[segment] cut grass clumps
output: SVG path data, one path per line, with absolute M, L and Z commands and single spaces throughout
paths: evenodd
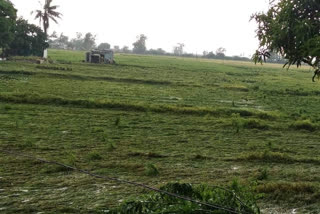
M 241 117 L 239 113 L 235 114 L 236 113 L 232 114 L 232 119 L 231 124 L 236 131 L 236 133 L 239 133 L 240 129 L 244 128 L 249 129 L 254 129 L 265 130 L 269 128 L 269 126 L 260 120 L 258 119 L 245 119 Z
M 223 88 L 234 91 L 249 92 L 249 89 L 247 87 L 240 85 L 228 85 L 230 86 L 226 86 Z
M 314 123 L 313 124 L 311 120 L 307 119 L 308 120 L 303 120 L 295 121 L 293 124 L 292 123 L 290 127 L 293 129 L 298 130 L 306 130 L 312 132 L 316 130 L 317 128 L 317 127 Z
M 253 152 L 243 155 L 236 159 L 239 159 L 237 160 L 254 161 L 268 162 L 285 163 L 292 163 L 298 161 L 286 154 L 277 152 L 263 151 L 265 152 Z
M 57 60 L 57 63 L 64 64 L 72 64 L 72 62 L 67 60 Z
M 121 117 L 119 116 L 118 116 L 115 121 L 115 126 L 119 127 L 117 126 L 119 126 L 121 121 Z
M 106 149 L 108 152 L 111 152 L 115 150 L 116 148 L 115 144 L 113 143 L 108 143 Z
M 157 176 L 160 174 L 158 168 L 153 164 L 148 164 L 145 168 L 145 175 L 148 176 L 154 176 L 152 177 Z
M 314 185 L 315 184 L 304 182 L 269 182 L 271 183 L 266 183 L 258 185 L 256 188 L 256 192 L 260 194 L 264 194 L 266 199 L 274 200 L 279 202 L 284 201 L 297 204 L 300 204 L 300 206 L 304 204 L 309 204 L 318 203 L 320 194 L 318 186 Z
M 60 173 L 64 172 L 62 173 L 68 173 L 73 171 L 73 170 L 62 166 L 54 165 L 48 165 L 44 167 L 41 171 L 41 172 L 47 174 Z
M 274 117 L 273 115 L 266 112 L 257 111 L 253 110 L 241 109 L 217 108 L 217 109 L 205 107 L 187 107 L 172 105 L 151 105 L 140 103 L 117 102 L 112 100 L 95 100 L 91 99 L 87 100 L 81 99 L 67 99 L 62 97 L 54 96 L 43 96 L 39 94 L 35 93 L 2 93 L 0 96 L 0 101 L 15 103 L 34 104 L 51 105 L 74 106 L 88 108 L 101 108 L 122 110 L 131 111 L 145 112 L 166 113 L 176 114 L 195 115 L 208 115 L 219 116 L 223 117 L 226 116 L 230 116 L 233 114 L 238 114 L 243 117 L 255 116 L 261 118 L 270 119 Z M 114 125 L 119 125 L 121 121 L 117 118 Z
M 268 150 L 267 150 L 263 152 L 253 152 L 245 154 L 236 159 L 236 160 L 249 161 L 255 161 L 271 163 L 285 163 L 289 164 L 296 163 L 307 163 L 320 164 L 320 160 L 315 158 L 296 158 L 288 155 L 288 154 L 277 152 L 272 152 Z
M 293 194 L 298 193 L 314 193 L 318 190 L 317 189 L 314 185 L 307 183 L 302 182 L 294 183 L 284 182 L 280 182 L 278 183 L 267 183 L 256 187 L 257 192 L 262 193 L 277 193 L 275 192 L 282 193 L 289 193 Z
M 8 61 L 21 62 L 35 63 L 38 64 L 45 62 L 46 62 L 46 59 L 42 58 L 43 57 L 31 56 L 10 56 L 9 58 L 8 56 Z
M 258 171 L 256 178 L 256 179 L 262 181 L 260 180 L 264 180 L 268 179 L 269 175 L 268 169 L 266 168 L 260 168 Z
M 257 214 L 261 212 L 257 204 L 255 195 L 249 189 L 238 184 L 234 185 L 231 185 L 230 189 L 215 187 L 211 187 L 204 185 L 195 186 L 187 183 L 169 183 L 166 185 L 161 187 L 160 190 L 178 195 L 187 198 L 191 198 L 195 201 L 200 201 L 207 204 L 212 204 L 212 206 L 205 206 L 198 203 L 192 202 L 157 192 L 135 198 L 122 203 L 119 207 L 109 211 L 109 213 L 168 213 L 204 213 L 230 213 L 230 209 L 235 213 L 240 213 Z M 229 211 L 225 211 L 226 207 Z
M 68 71 L 72 71 L 72 68 L 68 67 L 55 66 L 39 65 L 35 67 L 39 69 L 53 70 Z
M 12 110 L 12 106 L 8 105 L 4 105 L 3 108 L 3 110 L 7 111 Z
M 95 152 L 90 152 L 87 157 L 88 160 L 91 161 L 98 161 L 103 159 L 103 158 L 98 152 L 94 151 Z
M 33 149 L 37 147 L 35 142 L 32 140 L 28 140 L 24 142 L 23 143 L 18 145 L 20 149 L 25 149 L 32 148 Z
M 245 119 L 247 120 L 243 120 L 243 124 L 242 124 L 244 128 L 251 129 L 256 129 L 265 130 L 269 128 L 269 126 L 261 121 L 262 120 L 254 119 Z
M 153 158 L 162 158 L 167 156 L 165 156 L 157 153 L 151 152 L 146 153 L 138 152 L 132 152 L 128 154 L 128 156 L 135 157 L 145 157 L 150 159 Z
M 199 154 L 195 155 L 192 157 L 192 160 L 198 161 L 205 160 L 211 159 L 209 157 Z

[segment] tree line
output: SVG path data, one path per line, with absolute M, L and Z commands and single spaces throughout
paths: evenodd
M 252 15 L 252 19 L 256 21 L 258 25 L 256 32 L 259 42 L 259 46 L 252 59 L 256 62 L 262 62 L 268 60 L 274 62 L 282 62 L 289 67 L 292 65 L 300 66 L 305 63 L 314 69 L 313 82 L 316 76 L 320 77 L 320 7 L 319 0 L 280 0 L 276 1 L 270 1 L 270 9 L 265 13 L 261 12 Z M 44 6 L 39 10 L 34 11 L 36 19 L 39 19 L 39 24 L 43 26 L 43 32 L 40 27 L 30 24 L 22 18 L 17 18 L 17 12 L 10 0 L 0 0 L 0 48 L 3 55 L 32 55 L 41 56 L 44 50 L 49 46 L 57 48 L 65 48 L 87 50 L 94 48 L 107 49 L 111 48 L 109 43 L 102 43 L 96 46 L 95 41 L 95 35 L 88 33 L 84 35 L 78 33 L 76 38 L 70 39 L 62 34 L 58 37 L 55 33 L 49 37 L 47 34 L 50 23 L 50 19 L 55 22 L 63 15 L 55 10 L 59 7 L 51 4 L 53 0 L 45 0 Z M 168 53 L 161 48 L 147 50 L 146 45 L 147 37 L 142 33 L 133 44 L 133 48 L 131 51 L 126 45 L 122 48 L 115 46 L 113 48 L 115 52 L 143 54 L 172 55 L 190 57 L 199 57 L 196 55 L 183 52 L 185 45 L 179 42 L 173 49 L 173 53 Z M 213 52 L 203 52 L 202 57 L 208 58 L 249 60 L 246 58 L 237 56 L 233 57 L 225 56 L 225 48 L 220 48 Z
M 28 23 L 28 21 L 22 18 L 17 18 L 17 11 L 13 5 L 9 0 L 0 0 L 0 48 L 2 51 L 1 56 L 15 55 L 19 55 L 26 56 L 32 55 L 37 56 L 43 56 L 43 50 L 49 46 L 46 40 L 46 34 L 38 26 Z
M 17 18 L 17 10 L 14 6 L 10 0 L 0 0 L 0 48 L 2 57 L 11 55 L 28 56 L 32 55 L 35 56 L 43 56 L 44 50 L 49 47 L 47 40 L 48 36 L 47 34 L 50 24 L 50 20 L 51 20 L 57 23 L 57 19 L 61 18 L 62 14 L 55 10 L 60 6 L 52 5 L 52 0 L 45 0 L 44 5 L 41 5 L 41 9 L 31 12 L 31 14 L 35 14 L 35 19 L 39 19 L 39 26 L 43 25 L 43 30 L 39 27 L 33 24 L 29 24 L 27 20 L 26 20 L 21 17 Z
M 121 48 L 117 45 L 112 46 L 108 42 L 103 42 L 97 45 L 96 40 L 96 35 L 89 32 L 85 34 L 77 32 L 75 38 L 70 38 L 62 33 L 59 36 L 57 32 L 53 32 L 49 37 L 49 44 L 51 48 L 60 49 L 82 50 L 101 49 L 99 50 L 108 49 L 113 49 L 117 53 L 131 53 L 135 54 L 158 55 L 175 56 L 188 57 L 192 57 L 196 58 L 198 57 L 212 59 L 221 59 L 240 60 L 244 60 L 249 61 L 250 59 L 245 57 L 237 56 L 225 56 L 226 49 L 222 47 L 218 48 L 213 54 L 213 51 L 209 52 L 204 51 L 202 55 L 192 54 L 194 53 L 188 53 L 184 51 L 185 43 L 177 43 L 177 45 L 173 47 L 173 52 L 166 52 L 163 48 L 151 49 L 147 49 L 146 43 L 147 39 L 147 36 L 143 34 L 138 35 L 136 41 L 132 44 L 133 48 L 131 50 L 128 46 L 124 46 Z

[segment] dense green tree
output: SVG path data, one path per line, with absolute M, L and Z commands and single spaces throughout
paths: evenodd
M 25 20 L 21 18 L 17 20 L 15 30 L 14 36 L 14 40 L 11 43 L 7 49 L 5 49 L 5 54 L 8 55 L 14 55 L 27 56 L 31 55 L 38 56 L 43 56 L 43 51 L 48 47 L 48 43 L 46 41 L 46 36 L 44 32 L 38 27 L 36 25 L 30 24 Z
M 166 53 L 166 51 L 161 48 L 157 48 L 159 49 L 151 49 L 147 51 L 148 54 L 157 55 L 165 55 Z
M 69 37 L 64 35 L 62 32 L 59 37 L 58 35 L 57 37 L 56 33 L 54 32 L 55 34 L 50 35 L 49 38 L 52 38 L 49 41 L 49 46 L 52 48 L 61 49 L 65 49 L 70 46 Z
M 215 54 L 214 55 L 213 51 L 211 51 L 205 55 L 205 58 L 210 58 L 208 59 L 213 58 L 211 59 L 216 58 L 217 58 Z
M 111 45 L 108 43 L 100 43 L 98 47 L 99 50 L 108 49 L 110 49 Z
M 259 44 L 259 48 L 254 55 L 253 58 L 256 63 L 264 61 L 274 52 L 279 53 L 284 58 L 288 60 L 284 66 L 298 65 L 298 67 L 305 63 L 311 66 L 315 69 L 315 73 L 312 79 L 314 81 L 315 76 L 320 75 L 320 0 L 270 0 L 270 9 L 265 13 L 256 13 L 251 17 L 258 23 L 257 36 L 260 42 Z
M 82 33 L 78 32 L 76 34 L 76 38 L 71 39 L 71 40 L 68 46 L 72 49 L 80 50 L 84 49 L 83 47 L 84 39 L 82 37 Z
M 113 51 L 117 53 L 121 51 L 119 46 L 117 45 L 116 44 L 113 48 Z
M 7 48 L 10 43 L 14 38 L 14 31 L 16 19 L 16 10 L 10 1 L 4 0 L 0 0 L 0 49 L 4 49 Z
M 95 47 L 96 46 L 95 39 L 96 41 L 96 36 L 89 32 L 89 33 L 86 34 L 83 41 L 83 47 L 85 50 L 89 50 Z
M 50 25 L 50 20 L 55 21 L 53 22 L 58 23 L 57 19 L 59 18 L 60 19 L 62 15 L 61 13 L 56 11 L 56 9 L 60 6 L 55 5 L 51 5 L 53 0 L 45 0 L 45 5 L 44 3 L 43 9 L 34 11 L 35 15 L 35 19 L 39 19 L 40 24 L 42 23 L 45 34 L 46 36 L 47 34 L 47 32 Z
M 140 34 L 142 35 L 137 36 L 137 40 L 134 44 L 133 42 L 133 53 L 142 54 L 144 54 L 145 53 L 147 48 L 146 47 L 146 42 L 147 38 L 144 34 Z
M 129 47 L 127 46 L 123 46 L 123 49 L 122 47 L 121 52 L 126 53 L 130 53 Z
M 221 58 L 221 59 L 225 57 L 226 49 L 222 47 L 221 47 L 217 49 L 216 52 L 216 56 L 217 58 Z

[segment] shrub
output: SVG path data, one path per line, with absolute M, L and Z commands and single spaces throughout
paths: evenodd
M 160 188 L 160 190 L 189 198 L 209 204 L 216 205 L 214 206 L 206 206 L 184 200 L 161 193 L 158 192 L 142 196 L 126 202 L 122 203 L 119 207 L 108 211 L 113 214 L 120 213 L 190 213 L 188 214 L 196 213 L 200 214 L 213 213 L 227 214 L 232 212 L 217 208 L 218 207 L 228 208 L 236 213 L 258 214 L 260 211 L 256 203 L 256 196 L 247 188 L 234 181 L 229 189 L 217 187 L 210 187 L 206 185 L 200 185 L 196 186 L 186 183 L 170 183 Z

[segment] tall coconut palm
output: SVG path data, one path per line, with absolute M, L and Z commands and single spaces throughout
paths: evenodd
M 49 26 L 49 20 L 51 20 L 55 22 L 56 23 L 58 23 L 57 19 L 59 18 L 60 19 L 62 15 L 61 13 L 56 11 L 56 9 L 60 6 L 55 5 L 51 6 L 52 0 L 45 0 L 45 3 L 43 7 L 43 10 L 38 10 L 31 12 L 36 14 L 35 17 L 35 19 L 39 19 L 39 23 L 43 25 L 43 29 L 47 37 L 48 34 L 47 33 Z

